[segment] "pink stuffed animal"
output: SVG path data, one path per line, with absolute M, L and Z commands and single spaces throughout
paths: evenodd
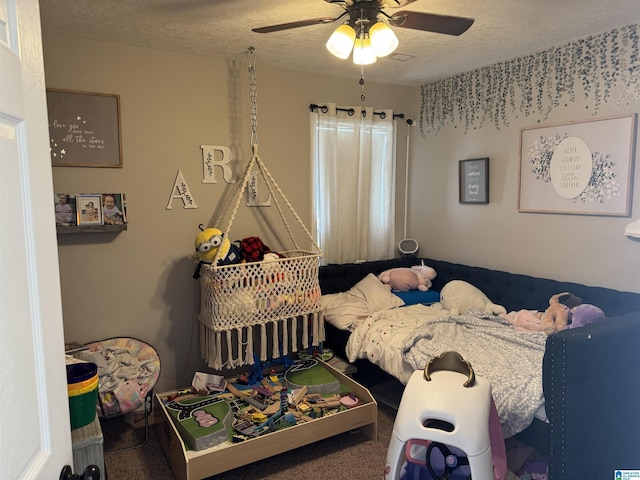
M 395 268 L 382 272 L 378 277 L 381 282 L 387 286 L 390 290 L 404 292 L 414 290 L 427 291 L 432 285 L 432 281 L 436 276 L 436 271 L 430 267 L 421 265 L 408 268 Z

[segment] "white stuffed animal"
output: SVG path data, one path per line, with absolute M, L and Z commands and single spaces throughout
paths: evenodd
M 378 277 L 381 282 L 387 286 L 390 290 L 402 292 L 406 292 L 413 290 L 427 291 L 432 285 L 432 281 L 436 276 L 436 271 L 430 267 L 421 265 L 408 268 L 402 267 L 390 269 L 383 272 Z
M 506 313 L 506 309 L 502 306 L 495 304 L 480 290 L 476 287 L 462 280 L 452 280 L 445 285 L 440 293 L 440 304 L 453 315 L 458 315 L 466 313 L 469 309 L 478 309 L 483 311 L 488 314 L 498 315 L 502 313 Z

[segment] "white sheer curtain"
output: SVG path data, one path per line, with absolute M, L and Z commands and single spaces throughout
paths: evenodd
M 313 185 L 314 224 L 317 241 L 324 254 L 322 263 L 345 263 L 363 260 L 367 261 L 392 258 L 394 254 L 395 232 L 395 123 L 392 110 L 377 111 L 375 115 L 372 107 L 340 107 L 339 111 L 334 104 L 328 103 L 326 114 L 319 107 L 310 113 L 311 149 Z M 353 109 L 353 115 L 348 114 L 344 109 Z

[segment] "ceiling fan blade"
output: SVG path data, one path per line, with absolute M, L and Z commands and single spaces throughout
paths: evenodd
M 474 22 L 474 19 L 468 18 L 417 12 L 409 11 L 401 11 L 393 15 L 389 22 L 393 26 L 407 28 L 457 36 L 469 29 Z
M 399 8 L 405 7 L 406 6 L 418 0 L 384 0 L 380 3 L 382 3 L 382 7 Z
M 330 17 L 321 17 L 319 18 L 311 19 L 268 26 L 265 27 L 253 28 L 252 31 L 258 33 L 268 33 L 290 29 L 318 24 L 322 24 L 331 23 L 335 21 L 341 17 L 336 18 Z

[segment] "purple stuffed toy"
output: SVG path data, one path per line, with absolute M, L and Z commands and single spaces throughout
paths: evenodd
M 571 322 L 568 326 L 568 328 L 577 328 L 588 324 L 600 322 L 605 320 L 606 316 L 600 308 L 590 304 L 580 304 L 572 309 Z

